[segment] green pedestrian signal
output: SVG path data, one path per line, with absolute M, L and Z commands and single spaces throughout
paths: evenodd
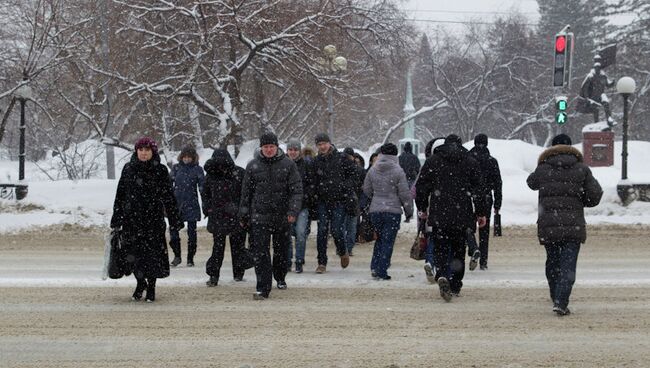
M 565 96 L 560 96 L 556 97 L 556 110 L 555 121 L 558 125 L 562 125 L 566 123 L 568 119 L 567 109 L 568 107 L 568 98 Z

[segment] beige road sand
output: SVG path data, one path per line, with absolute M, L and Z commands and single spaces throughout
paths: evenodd
M 159 300 L 152 304 L 129 302 L 130 288 L 84 287 L 0 287 L 0 367 L 425 367 L 650 367 L 650 286 L 624 287 L 576 287 L 572 299 L 573 315 L 562 318 L 556 317 L 550 310 L 547 289 L 518 287 L 465 288 L 461 297 L 448 304 L 440 299 L 434 287 L 407 289 L 394 287 L 370 288 L 291 288 L 282 292 L 275 290 L 270 300 L 259 302 L 251 300 L 251 289 L 226 285 L 213 288 L 192 286 L 159 288 Z M 53 258 L 84 252 L 100 255 L 101 233 L 75 228 L 42 232 L 0 235 L 0 255 L 18 261 L 38 251 L 55 251 Z M 625 268 L 626 260 L 650 259 L 650 240 L 648 228 L 599 227 L 590 229 L 590 237 L 581 254 L 581 264 L 592 265 L 616 257 Z M 503 232 L 509 236 L 492 242 L 491 266 L 498 268 L 522 262 L 543 263 L 543 252 L 536 246 L 534 228 L 510 228 Z M 408 238 L 400 238 L 393 260 L 393 265 L 412 265 L 417 276 L 421 278 L 420 264 L 407 259 Z M 370 257 L 370 245 L 357 246 L 353 262 Z M 206 259 L 208 250 L 202 249 L 197 258 Z M 206 234 L 201 233 L 200 242 L 208 244 Z

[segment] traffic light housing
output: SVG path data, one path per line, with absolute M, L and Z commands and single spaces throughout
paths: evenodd
M 553 80 L 553 87 L 560 87 L 569 86 L 571 77 L 571 66 L 573 50 L 573 33 L 560 33 L 555 36 L 554 51 Z
M 559 125 L 563 125 L 567 123 L 568 117 L 568 112 L 567 114 L 568 106 L 568 98 L 565 96 L 557 96 L 556 99 L 556 109 L 555 122 Z

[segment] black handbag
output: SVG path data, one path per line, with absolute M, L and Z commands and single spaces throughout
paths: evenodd
M 497 237 L 501 237 L 502 235 L 501 218 L 501 214 L 495 214 L 494 217 L 494 236 Z
M 108 266 L 108 277 L 112 279 L 118 279 L 125 276 L 129 276 L 132 272 L 131 268 L 127 260 L 127 253 L 125 243 L 121 232 L 116 229 L 112 229 L 110 236 L 110 248 Z

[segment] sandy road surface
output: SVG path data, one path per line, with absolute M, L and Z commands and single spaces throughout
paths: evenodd
M 407 258 L 410 237 L 400 237 L 390 272 L 395 278 L 387 282 L 373 281 L 367 273 L 370 245 L 357 246 L 351 267 L 342 271 L 333 258 L 325 276 L 312 274 L 315 252 L 310 241 L 307 273 L 288 276 L 289 290 L 274 290 L 266 302 L 253 302 L 254 277 L 248 270 L 246 283 L 231 282 L 228 256 L 219 288 L 203 287 L 208 239 L 201 233 L 196 269 L 181 267 L 160 283 L 156 303 L 129 302 L 134 280 L 97 281 L 97 268 L 102 264 L 101 233 L 77 228 L 0 236 L 0 367 L 438 367 L 650 367 L 650 232 L 648 228 L 592 227 L 588 243 L 582 247 L 578 267 L 578 281 L 571 301 L 572 315 L 560 319 L 551 312 L 543 275 L 543 249 L 535 244 L 534 228 L 506 228 L 507 237 L 493 241 L 489 272 L 468 272 L 462 296 L 447 304 L 438 297 L 437 288 L 426 284 L 420 263 Z

